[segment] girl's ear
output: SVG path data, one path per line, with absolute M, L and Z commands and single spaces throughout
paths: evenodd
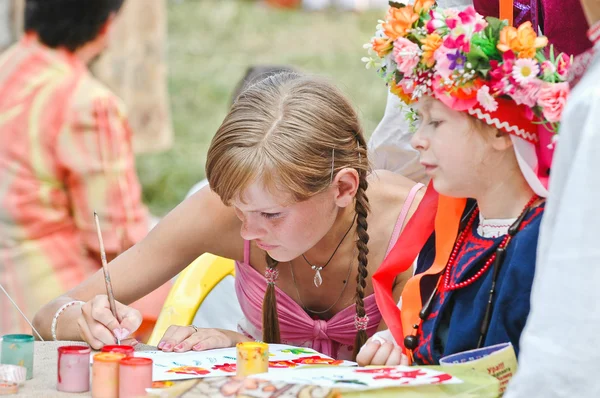
M 337 173 L 332 183 L 332 184 L 336 189 L 336 195 L 335 197 L 336 205 L 340 207 L 346 207 L 353 204 L 356 193 L 358 189 L 360 178 L 357 171 L 352 168 L 344 168 Z
M 496 130 L 492 132 L 492 136 L 491 140 L 492 146 L 495 150 L 500 151 L 504 151 L 511 148 L 513 144 L 509 134 L 497 129 L 493 129 Z

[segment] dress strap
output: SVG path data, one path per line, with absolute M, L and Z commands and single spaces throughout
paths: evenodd
M 421 183 L 418 183 L 413 186 L 408 195 L 405 201 L 401 210 L 393 231 L 386 253 L 386 257 L 394 246 L 399 236 L 404 225 L 410 209 L 416 195 L 419 190 L 425 186 Z
M 244 259 L 243 257 L 244 264 L 250 264 L 250 253 L 251 241 L 247 240 L 244 240 Z

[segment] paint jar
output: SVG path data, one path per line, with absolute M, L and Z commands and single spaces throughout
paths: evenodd
M 135 357 L 128 357 L 120 360 L 119 377 L 119 398 L 133 398 L 147 395 L 146 388 L 152 388 L 152 376 L 153 362 L 151 358 Z
M 86 346 L 79 346 L 64 346 L 58 347 L 57 383 L 57 390 L 65 392 L 76 393 L 85 392 L 89 391 L 90 375 L 90 355 L 91 349 Z
M 101 352 L 111 352 L 122 353 L 126 355 L 126 357 L 133 357 L 134 355 L 134 348 L 133 346 L 125 345 L 105 345 L 101 350 Z
M 243 342 L 236 345 L 237 350 L 236 373 L 239 376 L 247 376 L 255 374 L 264 373 L 268 372 L 269 362 L 269 355 L 268 346 L 266 343 L 256 342 Z
M 10 395 L 17 394 L 19 389 L 19 387 L 18 383 L 9 381 L 1 380 L 0 381 L 0 396 L 3 395 Z
M 120 360 L 126 357 L 124 353 L 117 353 L 108 352 L 104 353 L 99 353 L 93 356 L 92 377 L 92 398 L 118 398 L 119 390 L 119 364 Z
M 32 379 L 33 375 L 34 340 L 33 335 L 21 334 L 9 334 L 2 337 L 1 353 L 0 362 L 4 364 L 16 365 L 25 367 L 27 370 L 27 380 Z

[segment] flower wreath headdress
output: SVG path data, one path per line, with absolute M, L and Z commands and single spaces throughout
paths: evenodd
M 417 0 L 411 6 L 391 1 L 385 21 L 379 21 L 375 37 L 366 46 L 370 56 L 362 58 L 368 68 L 375 66 L 388 85 L 391 91 L 409 105 L 424 95 L 433 96 L 454 110 L 463 111 L 501 130 L 518 137 L 530 144 L 524 152 L 533 152 L 534 157 L 521 153 L 520 162 L 536 163 L 530 167 L 546 187 L 553 145 L 569 90 L 566 80 L 572 57 L 562 53 L 556 56 L 546 37 L 537 35 L 529 21 L 517 27 L 508 26 L 508 22 L 478 14 L 472 6 L 462 10 L 438 8 L 434 0 Z

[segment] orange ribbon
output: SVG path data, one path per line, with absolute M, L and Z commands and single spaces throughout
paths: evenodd
M 502 20 L 506 19 L 511 27 L 514 23 L 513 10 L 513 0 L 500 0 L 499 9 L 499 18 Z
M 430 183 L 417 210 L 410 220 L 390 253 L 373 276 L 373 284 L 376 301 L 385 322 L 397 343 L 403 347 L 404 331 L 413 330 L 412 326 L 420 321 L 418 315 L 422 307 L 423 302 L 420 287 L 420 281 L 424 275 L 439 274 L 445 267 L 455 242 L 459 227 L 461 217 L 465 207 L 466 199 L 451 198 L 438 194 Z M 424 273 L 416 275 L 409 280 L 404 288 L 402 295 L 402 312 L 398 307 L 392 291 L 394 280 L 400 274 L 408 270 L 432 233 L 436 232 L 436 255 L 433 265 Z

